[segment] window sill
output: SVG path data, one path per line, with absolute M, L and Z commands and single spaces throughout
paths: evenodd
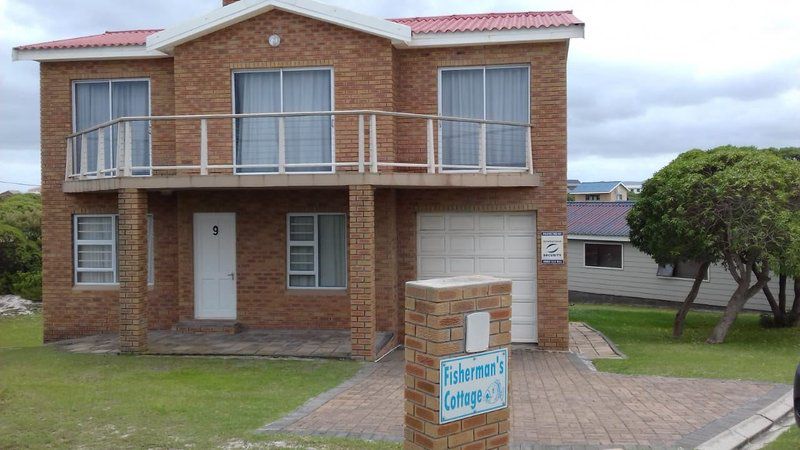
M 335 296 L 346 295 L 348 291 L 346 288 L 315 288 L 311 289 L 305 288 L 287 288 L 286 291 L 287 295 L 292 296 Z
M 121 288 L 119 284 L 74 284 L 72 288 L 72 292 L 89 291 L 117 291 Z M 148 292 L 153 291 L 155 287 L 154 284 L 148 284 L 147 288 Z
M 671 280 L 694 282 L 694 278 L 675 277 L 673 276 L 671 277 L 659 275 L 655 275 L 658 279 Z M 703 279 L 702 282 L 706 283 L 711 281 L 708 279 Z

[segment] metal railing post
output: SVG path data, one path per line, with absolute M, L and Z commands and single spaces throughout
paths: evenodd
M 84 134 L 84 136 L 81 141 L 80 157 L 80 161 L 81 165 L 80 168 L 81 172 L 80 177 L 85 179 L 88 165 L 88 140 Z
M 131 122 L 125 122 L 124 129 L 125 127 L 125 152 L 124 150 L 125 158 L 125 163 L 124 176 L 131 176 L 133 164 L 132 163 L 132 127 Z
M 282 174 L 286 172 L 286 166 L 285 168 L 286 160 L 285 135 L 285 118 L 281 116 L 278 119 L 278 166 L 278 171 Z
M 72 176 L 73 166 L 73 152 L 74 138 L 67 138 L 66 152 L 65 169 L 65 180 L 68 180 Z
M 534 173 L 532 158 L 532 127 L 528 126 L 526 129 L 526 163 L 528 171 L 531 175 Z
M 365 150 L 364 127 L 364 115 L 358 115 L 358 173 L 364 173 L 365 169 Z
M 435 174 L 434 144 L 433 139 L 434 133 L 433 120 L 431 119 L 427 119 L 427 154 L 428 174 Z
M 481 123 L 480 125 L 479 160 L 480 172 L 484 174 L 487 173 L 487 157 L 486 153 L 487 149 L 487 142 L 486 123 Z
M 116 126 L 117 126 L 117 149 L 115 169 L 116 173 L 114 175 L 119 176 L 122 172 L 124 165 L 125 158 L 124 153 L 124 126 L 123 128 L 119 122 Z
M 97 165 L 96 172 L 96 177 L 104 177 L 105 161 L 105 128 L 98 129 L 98 137 L 97 156 L 96 160 Z
M 370 117 L 370 171 L 373 173 L 378 173 L 377 147 L 377 122 L 376 115 L 372 114 Z
M 200 126 L 200 175 L 208 175 L 208 140 L 207 119 L 201 119 Z

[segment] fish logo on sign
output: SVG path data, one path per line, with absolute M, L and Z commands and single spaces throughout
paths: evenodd
M 492 405 L 497 403 L 501 401 L 504 397 L 504 388 L 501 383 L 496 379 L 486 390 L 484 394 L 487 404 Z

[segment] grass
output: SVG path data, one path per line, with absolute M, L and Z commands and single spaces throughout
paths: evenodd
M 800 448 L 800 428 L 792 426 L 788 430 L 780 435 L 777 439 L 766 446 L 763 450 L 795 450 Z
M 360 365 L 349 361 L 240 359 L 93 355 L 67 354 L 41 345 L 41 316 L 0 319 L 0 448 L 172 448 L 183 447 L 204 448 L 239 445 L 339 448 L 387 447 L 391 445 L 336 439 L 255 434 L 255 430 L 293 410 L 311 397 L 337 385 L 355 373 Z
M 595 305 L 575 305 L 570 308 L 570 320 L 585 322 L 604 333 L 629 357 L 622 360 L 596 360 L 595 364 L 599 370 L 624 374 L 639 374 L 684 377 L 736 379 L 788 383 L 792 382 L 796 365 L 800 359 L 800 328 L 765 329 L 760 326 L 758 315 L 751 313 L 741 314 L 732 328 L 724 344 L 710 345 L 704 342 L 721 314 L 714 312 L 690 312 L 687 319 L 683 337 L 677 340 L 671 337 L 672 327 L 675 311 L 668 309 Z

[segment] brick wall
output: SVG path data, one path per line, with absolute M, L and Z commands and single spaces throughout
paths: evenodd
M 124 189 L 119 192 L 118 197 L 119 222 L 118 230 L 119 309 L 119 325 L 120 351 L 135 353 L 147 350 L 147 277 L 147 215 L 148 209 L 146 192 L 134 189 Z
M 369 360 L 374 354 L 376 324 L 375 283 L 375 243 L 376 239 L 375 224 L 375 189 L 371 186 L 349 186 L 349 225 L 348 242 L 349 246 L 348 259 L 351 318 L 351 339 L 353 356 Z

